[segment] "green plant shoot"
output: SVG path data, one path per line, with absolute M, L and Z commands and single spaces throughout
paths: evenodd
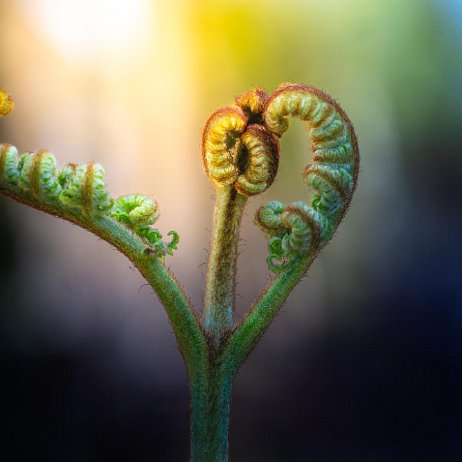
M 269 326 L 293 289 L 305 274 L 318 253 L 332 237 L 348 208 L 357 182 L 359 163 L 359 150 L 352 123 L 337 102 L 320 90 L 299 84 L 283 83 L 270 97 L 259 87 L 236 98 L 234 105 L 217 109 L 207 120 L 202 137 L 202 158 L 205 171 L 216 188 L 216 201 L 203 307 L 201 313 L 195 309 L 176 278 L 164 263 L 177 247 L 180 236 L 171 230 L 166 240 L 154 226 L 159 216 L 158 203 L 148 196 L 132 194 L 113 199 L 105 187 L 105 172 L 102 166 L 93 162 L 81 165 L 70 163 L 58 169 L 54 155 L 45 150 L 20 154 L 14 146 L 0 144 L 0 192 L 7 197 L 71 222 L 97 235 L 126 255 L 153 288 L 168 315 L 187 369 L 190 391 L 191 462 L 227 462 L 228 456 L 229 413 L 233 383 L 239 369 Z M 248 198 L 266 191 L 276 178 L 279 161 L 279 139 L 288 128 L 290 116 L 305 121 L 311 143 L 312 161 L 303 172 L 303 181 L 314 191 L 309 202 L 297 201 L 287 205 L 277 201 L 268 202 L 257 211 L 255 222 L 268 237 L 267 266 L 274 276 L 241 319 L 235 319 L 235 300 L 237 249 L 242 215 Z M 4 90 L 0 90 L 0 117 L 13 111 L 14 101 Z

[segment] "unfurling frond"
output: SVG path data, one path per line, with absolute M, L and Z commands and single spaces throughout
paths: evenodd
M 359 162 L 359 152 L 353 127 L 348 117 L 336 102 L 326 94 L 312 87 L 294 84 L 283 84 L 269 99 L 263 114 L 264 123 L 267 129 L 279 137 L 289 128 L 288 116 L 297 117 L 306 122 L 312 146 L 312 156 L 314 163 L 306 167 L 303 177 L 306 184 L 314 190 L 311 200 L 311 207 L 300 201 L 286 207 L 279 203 L 271 203 L 257 211 L 256 222 L 269 236 L 269 267 L 274 270 L 283 270 L 299 257 L 307 256 L 316 252 L 331 238 L 349 205 L 356 185 Z M 273 259 L 280 260 L 279 264 L 274 264 Z

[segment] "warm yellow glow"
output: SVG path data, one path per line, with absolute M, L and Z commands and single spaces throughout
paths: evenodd
M 30 18 L 34 22 L 47 34 L 49 39 L 65 54 L 74 57 L 98 57 L 102 55 L 113 54 L 122 55 L 141 45 L 152 33 L 153 23 L 152 19 L 151 2 L 147 0 L 40 0 L 27 1 L 23 0 L 25 8 L 24 10 Z

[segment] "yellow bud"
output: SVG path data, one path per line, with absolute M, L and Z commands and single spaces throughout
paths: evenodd
M 13 111 L 14 107 L 14 101 L 12 97 L 4 90 L 0 88 L 0 117 L 6 116 L 7 115 Z
M 256 88 L 246 92 L 235 99 L 237 105 L 242 108 L 247 115 L 260 115 L 262 114 L 268 99 L 268 96 L 264 90 L 260 88 Z

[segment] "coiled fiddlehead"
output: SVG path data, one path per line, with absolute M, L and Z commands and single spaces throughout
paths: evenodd
M 312 146 L 312 156 L 314 163 L 306 167 L 303 176 L 305 183 L 315 191 L 311 199 L 311 208 L 302 202 L 296 202 L 288 206 L 275 202 L 269 203 L 257 212 L 255 221 L 269 236 L 269 249 L 268 266 L 275 271 L 280 271 L 286 268 L 299 258 L 313 255 L 331 238 L 347 209 L 356 185 L 359 161 L 359 151 L 353 127 L 347 116 L 337 103 L 328 95 L 312 87 L 287 83 L 280 86 L 267 102 L 263 114 L 264 124 L 269 131 L 280 137 L 289 128 L 288 116 L 297 117 L 306 122 Z M 273 260 L 281 262 L 276 265 Z
M 156 253 L 160 255 L 173 254 L 173 250 L 176 250 L 179 239 L 179 235 L 174 231 L 170 231 L 167 235 L 172 237 L 171 242 L 167 243 L 163 243 L 161 233 L 156 229 L 151 227 L 156 221 L 159 216 L 159 211 L 157 203 L 153 198 L 137 194 L 120 196 L 115 202 L 113 208 L 109 211 L 110 215 L 118 221 L 125 224 L 131 228 L 141 237 L 150 243 Z
M 55 156 L 47 151 L 27 152 L 19 156 L 16 147 L 4 144 L 0 146 L 0 190 L 18 200 L 23 201 L 35 207 L 65 218 L 71 217 L 84 224 L 89 223 L 100 216 L 111 217 L 129 228 L 147 243 L 153 254 L 160 257 L 173 252 L 178 242 L 178 236 L 173 230 L 167 234 L 172 236 L 171 243 L 164 243 L 160 232 L 151 226 L 159 216 L 158 204 L 148 196 L 136 195 L 124 196 L 114 201 L 106 189 L 104 168 L 99 164 L 92 162 L 80 165 L 71 163 L 57 170 Z
M 317 244 L 326 240 L 333 234 L 332 224 L 323 215 L 309 207 L 304 202 L 299 201 L 286 206 L 280 202 L 272 201 L 259 209 L 254 220 L 269 236 L 268 248 L 269 254 L 267 261 L 269 268 L 276 272 L 289 267 L 297 257 L 315 252 Z M 277 265 L 273 260 L 284 262 Z
M 206 123 L 203 133 L 202 147 L 203 163 L 207 174 L 218 188 L 233 185 L 241 195 L 250 196 L 263 192 L 271 185 L 277 172 L 279 153 L 279 147 L 278 138 L 261 124 L 261 116 L 267 97 L 263 90 L 256 89 L 236 98 L 237 106 L 231 106 L 218 109 L 211 115 Z

